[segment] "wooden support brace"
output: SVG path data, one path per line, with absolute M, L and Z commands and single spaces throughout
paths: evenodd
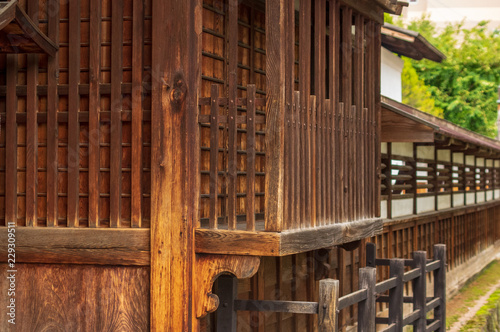
M 201 318 L 217 309 L 219 304 L 219 297 L 212 293 L 213 282 L 221 275 L 233 275 L 239 279 L 250 278 L 257 272 L 260 264 L 260 258 L 253 256 L 219 255 L 196 255 L 195 268 L 196 273 L 195 280 L 195 310 L 197 318 Z
M 318 332 L 333 332 L 337 330 L 338 309 L 339 289 L 340 288 L 338 280 L 328 279 L 324 279 L 319 282 L 319 296 L 318 319 Z

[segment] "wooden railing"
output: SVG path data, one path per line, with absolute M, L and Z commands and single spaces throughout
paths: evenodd
M 338 331 L 338 313 L 342 310 L 357 305 L 358 309 L 357 331 L 402 331 L 405 326 L 412 325 L 414 331 L 445 331 L 446 311 L 446 246 L 441 244 L 435 245 L 433 249 L 433 260 L 427 260 L 426 251 L 414 251 L 412 259 L 376 259 L 375 255 L 376 249 L 374 243 L 368 243 L 366 250 L 366 263 L 367 267 L 359 269 L 359 289 L 339 298 L 340 288 L 338 280 L 328 279 L 319 280 L 319 302 L 254 300 L 244 300 L 236 299 L 237 288 L 235 279 L 231 277 L 221 278 L 219 282 L 219 290 L 222 306 L 217 312 L 218 331 L 236 331 L 237 324 L 237 311 L 251 311 L 278 312 L 298 314 L 316 314 L 318 318 L 318 331 Z M 389 266 L 390 274 L 388 278 L 377 283 L 377 266 Z M 432 297 L 427 297 L 427 273 L 432 273 L 434 281 L 434 291 Z M 377 316 L 377 303 L 388 303 L 388 317 Z M 405 283 L 412 283 L 412 296 L 405 296 Z M 403 303 L 413 303 L 413 310 L 406 314 L 403 310 Z M 427 319 L 429 312 L 433 312 L 433 318 Z M 378 325 L 386 325 L 385 329 L 381 326 L 376 329 Z

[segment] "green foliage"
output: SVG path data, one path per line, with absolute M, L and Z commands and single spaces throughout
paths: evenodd
M 408 25 L 408 29 L 417 31 L 442 52 L 446 55 L 447 59 L 440 63 L 436 63 L 429 60 L 411 61 L 413 67 L 421 80 L 429 87 L 428 89 L 438 108 L 442 109 L 444 118 L 468 129 L 490 137 L 496 137 L 497 99 L 497 86 L 500 81 L 500 31 L 487 31 L 486 22 L 480 23 L 472 29 L 464 29 L 462 24 L 450 24 L 439 32 L 433 23 L 425 16 Z M 416 79 L 411 75 L 407 75 L 403 78 L 404 94 L 411 96 L 414 89 L 423 90 L 422 86 L 413 87 L 411 83 Z M 400 21 L 395 23 L 401 25 Z
M 430 89 L 418 75 L 409 58 L 404 58 L 404 65 L 402 75 L 402 90 L 403 94 L 402 99 L 403 103 L 440 118 L 443 118 L 443 110 L 435 105 L 435 101 L 433 97 Z

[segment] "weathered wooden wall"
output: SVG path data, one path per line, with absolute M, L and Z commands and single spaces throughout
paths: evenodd
M 8 317 L 4 312 L 0 317 L 0 330 L 5 331 L 116 331 L 149 331 L 149 273 L 148 268 L 133 267 L 108 267 L 85 265 L 17 264 L 16 283 L 16 324 L 12 325 L 7 322 Z M 2 295 L 2 300 L 7 297 L 8 281 L 5 277 L 8 264 L 0 264 L 0 271 L 4 277 L 0 278 L 0 291 Z

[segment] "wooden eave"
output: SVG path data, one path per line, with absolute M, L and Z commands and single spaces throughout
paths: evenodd
M 356 241 L 379 234 L 382 230 L 382 219 L 367 219 L 360 221 L 341 223 L 325 226 L 280 232 L 254 232 L 227 230 L 209 229 L 197 229 L 195 232 L 195 248 L 197 253 L 225 254 L 240 255 L 265 256 L 285 256 Z
M 415 31 L 409 30 L 386 23 L 381 29 L 382 39 L 382 46 L 393 52 L 416 60 L 420 60 L 424 58 L 437 62 L 441 62 L 447 57 L 421 35 Z
M 58 49 L 57 45 L 47 37 L 29 17 L 23 9 L 19 5 L 18 0 L 7 2 L 0 2 L 0 53 L 43 53 L 54 56 Z
M 382 96 L 381 98 L 382 104 L 382 109 L 392 112 L 405 118 L 421 124 L 433 129 L 435 135 L 441 135 L 444 137 L 452 138 L 457 141 L 467 143 L 489 152 L 491 154 L 496 154 L 500 153 L 500 141 L 495 140 L 476 133 L 463 128 L 443 119 L 441 119 L 386 97 Z M 384 118 L 382 115 L 382 138 L 385 135 L 391 135 L 387 131 L 395 128 L 393 126 L 384 126 Z M 416 142 L 427 142 L 425 141 L 413 141 Z

